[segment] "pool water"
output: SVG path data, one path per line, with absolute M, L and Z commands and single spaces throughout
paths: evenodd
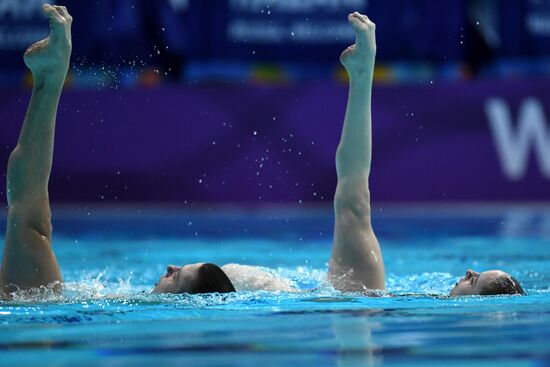
M 356 293 L 343 294 L 332 289 L 325 280 L 331 244 L 333 216 L 329 209 L 264 210 L 242 211 L 233 209 L 192 211 L 163 208 L 158 209 L 74 207 L 54 210 L 54 246 L 66 283 L 62 296 L 43 299 L 22 299 L 0 303 L 0 366 L 150 366 L 165 363 L 194 366 L 359 366 L 368 365 L 403 366 L 546 366 L 550 365 L 550 207 L 377 208 L 374 214 L 374 225 L 381 244 L 386 265 L 389 296 L 375 298 Z M 182 264 L 205 261 L 221 264 L 239 263 L 266 267 L 291 280 L 301 291 L 288 293 L 240 292 L 228 295 L 150 295 L 149 291 L 169 264 Z M 469 267 L 478 270 L 502 268 L 521 281 L 528 295 L 524 297 L 446 297 L 450 289 Z

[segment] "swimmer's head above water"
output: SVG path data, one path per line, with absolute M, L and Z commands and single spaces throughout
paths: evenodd
M 463 278 L 458 281 L 450 292 L 450 296 L 474 295 L 498 295 L 502 294 L 519 295 L 525 295 L 525 293 L 519 282 L 509 274 L 499 270 L 491 270 L 479 273 L 472 270 L 468 270 Z
M 198 263 L 196 264 L 191 264 L 180 267 L 169 265 L 166 273 L 159 280 L 152 292 L 155 293 L 186 293 L 190 294 L 207 293 L 224 293 L 235 292 L 235 289 L 229 278 L 219 266 L 209 263 Z

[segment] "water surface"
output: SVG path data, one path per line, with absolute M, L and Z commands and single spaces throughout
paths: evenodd
M 54 211 L 54 247 L 67 284 L 61 297 L 0 303 L 0 365 L 45 366 L 151 365 L 165 362 L 198 366 L 300 366 L 417 365 L 550 366 L 550 211 L 546 208 L 480 207 L 458 208 L 384 208 L 376 210 L 374 224 L 385 258 L 389 293 L 386 297 L 375 298 L 356 293 L 344 294 L 336 291 L 325 282 L 328 256 L 330 252 L 333 219 L 330 210 L 267 210 L 250 212 L 234 210 L 99 209 L 82 207 Z M 299 292 L 240 292 L 228 295 L 172 295 L 154 296 L 148 293 L 168 263 L 181 264 L 204 261 L 222 264 L 233 262 L 266 267 L 293 281 Z M 528 293 L 526 297 L 446 297 L 450 289 L 467 268 L 482 270 L 501 267 L 520 280 Z

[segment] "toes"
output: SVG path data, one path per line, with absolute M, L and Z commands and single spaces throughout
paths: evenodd
M 359 25 L 368 26 L 374 27 L 375 25 L 368 17 L 367 15 L 360 14 L 359 12 L 356 12 L 349 14 L 348 19 L 351 24 L 355 29 L 355 26 Z
M 352 13 L 351 15 L 356 18 L 361 22 L 363 23 L 367 23 L 368 17 L 365 16 L 367 15 L 363 15 L 356 11 L 357 12 Z
M 57 5 L 53 7 L 56 9 L 56 10 L 64 19 L 69 21 L 73 19 L 72 18 L 68 12 L 67 8 L 64 6 L 57 6 Z
M 367 15 L 363 14 L 359 14 L 361 18 L 362 18 L 365 23 L 370 24 L 374 24 L 369 18 Z
M 53 5 L 54 9 L 62 16 L 64 15 L 62 7 L 63 6 Z
M 64 19 L 63 18 L 61 14 L 57 11 L 56 7 L 52 6 L 46 3 L 43 7 L 44 12 L 48 19 L 56 23 L 62 23 Z
M 362 21 L 356 15 L 355 17 L 355 13 L 353 13 L 348 16 L 348 20 L 350 24 L 354 29 L 356 31 L 360 31 L 361 29 Z
M 349 14 L 348 19 L 350 24 L 353 28 L 356 34 L 356 44 L 360 49 L 374 42 L 371 39 L 371 38 L 375 30 L 375 26 L 373 22 L 365 15 L 363 15 L 358 12 L 353 13 Z
M 43 7 L 45 15 L 50 19 L 50 21 L 55 23 L 60 24 L 72 21 L 72 18 L 68 12 L 65 6 L 62 6 L 46 4 Z
M 70 22 L 72 22 L 73 18 L 72 17 L 69 13 L 66 7 L 65 6 L 61 7 L 63 8 L 64 14 L 65 19 L 66 19 Z
M 70 29 L 72 22 L 72 17 L 68 13 L 66 7 L 54 5 L 45 4 L 43 7 L 44 13 L 49 20 L 51 30 L 50 35 L 52 42 L 55 42 L 59 40 L 70 40 Z

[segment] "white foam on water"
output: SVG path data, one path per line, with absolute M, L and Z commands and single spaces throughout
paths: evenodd
M 166 302 L 188 306 L 201 306 L 239 302 L 258 302 L 276 298 L 290 299 L 306 297 L 376 296 L 421 294 L 446 296 L 457 279 L 450 274 L 438 272 L 406 275 L 387 274 L 387 291 L 376 294 L 363 292 L 345 293 L 335 290 L 327 280 L 327 270 L 302 267 L 272 269 L 268 268 L 234 264 L 229 264 L 223 267 L 234 284 L 238 292 L 231 294 L 191 295 L 151 294 L 153 284 L 131 272 L 126 276 L 114 276 L 112 270 L 108 269 L 92 272 L 82 272 L 77 279 L 65 281 L 61 293 L 54 292 L 51 286 L 35 290 L 13 292 L 11 303 L 24 304 L 57 302 L 66 303 L 107 300 L 113 301 Z

